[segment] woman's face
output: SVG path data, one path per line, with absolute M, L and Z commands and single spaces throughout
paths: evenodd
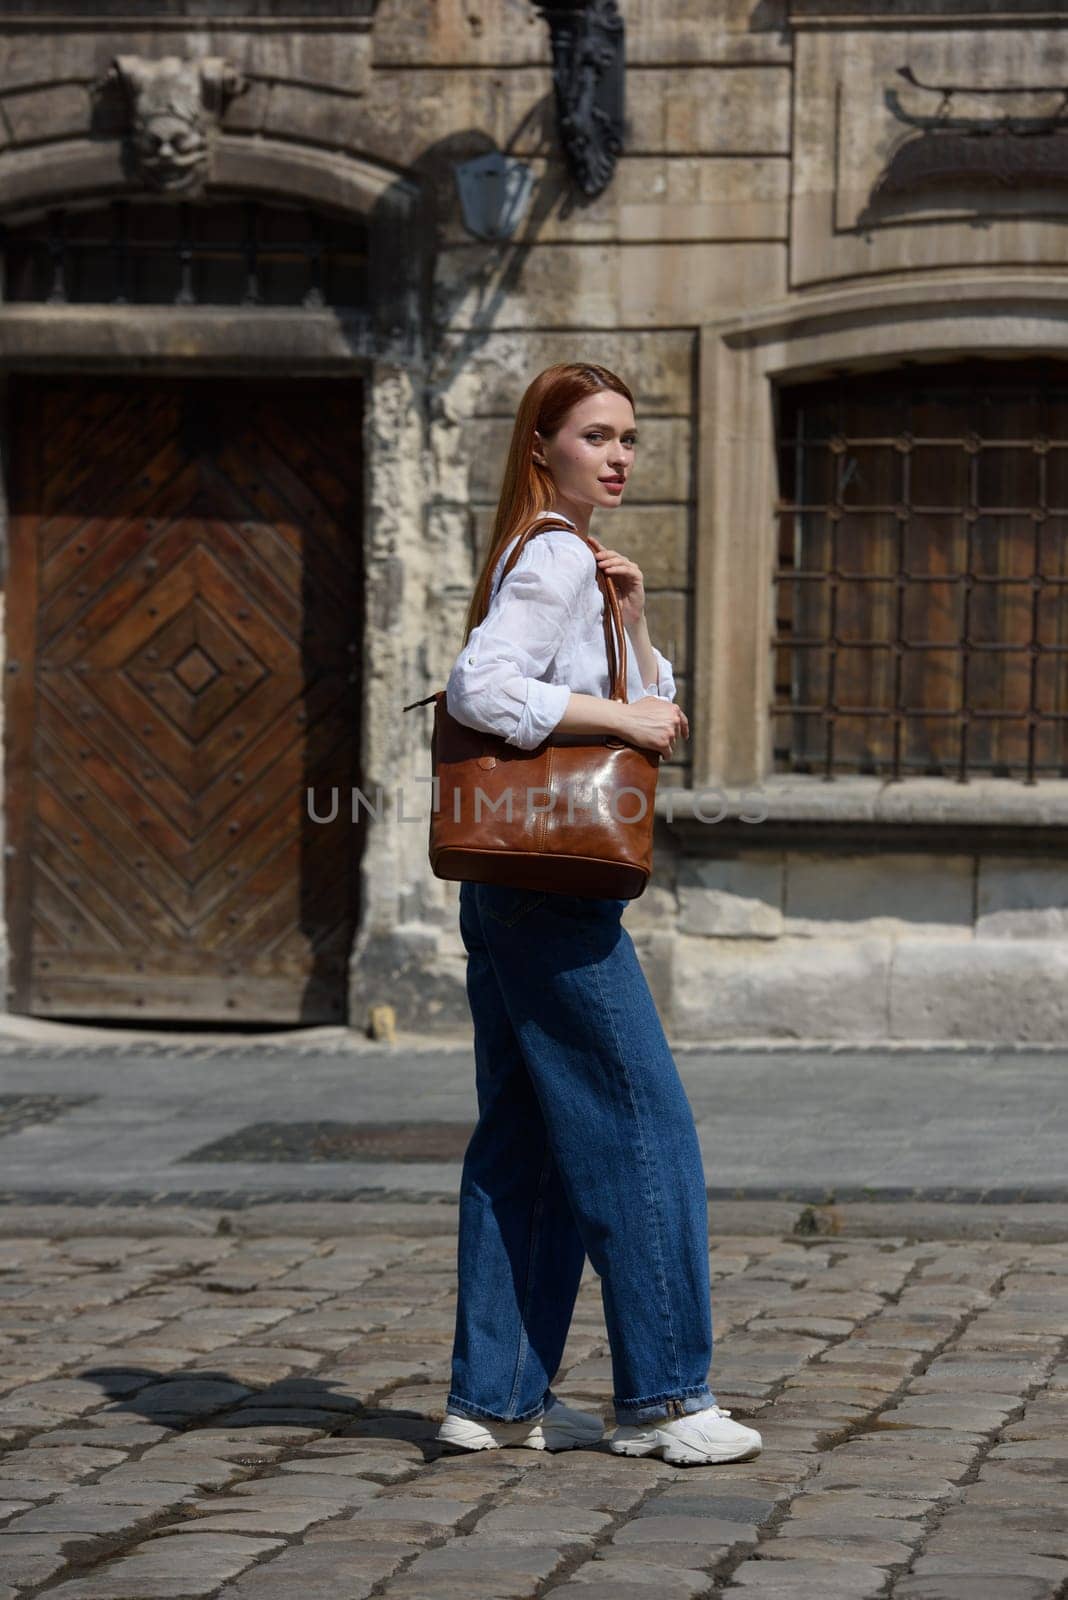
M 610 389 L 588 396 L 571 408 L 553 437 L 545 438 L 535 432 L 534 456 L 550 468 L 560 499 L 578 507 L 606 507 L 620 504 L 633 467 L 637 433 L 632 405 L 625 397 Z

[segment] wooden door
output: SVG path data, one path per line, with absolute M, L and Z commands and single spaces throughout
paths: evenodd
M 350 790 L 359 784 L 361 565 L 361 421 L 359 385 L 351 382 L 49 377 L 17 380 L 12 387 L 6 702 L 7 905 L 12 1009 L 41 1016 L 315 1022 L 345 1020 L 347 959 L 355 926 L 360 827 L 351 824 Z

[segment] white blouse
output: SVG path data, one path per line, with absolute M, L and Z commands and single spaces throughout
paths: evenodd
M 491 732 L 522 749 L 534 749 L 559 724 L 572 691 L 608 698 L 610 689 L 603 623 L 604 598 L 596 579 L 597 561 L 588 543 L 564 529 L 551 528 L 529 538 L 515 565 L 501 584 L 499 577 L 518 536 L 508 543 L 495 565 L 489 609 L 456 659 L 446 683 L 446 705 L 450 714 L 467 726 Z M 628 703 L 648 694 L 673 701 L 676 689 L 671 663 L 653 646 L 659 681 L 645 686 L 628 636 L 626 689 Z M 582 742 L 589 735 L 561 733 L 556 742 Z M 539 512 L 568 521 L 557 513 Z

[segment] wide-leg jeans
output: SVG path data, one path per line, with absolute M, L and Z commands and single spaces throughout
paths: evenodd
M 459 1200 L 458 1294 L 448 1409 L 478 1418 L 525 1422 L 550 1404 L 587 1254 L 599 1278 L 611 1354 L 615 1421 L 628 1424 L 700 1410 L 716 1402 L 707 1380 L 713 1350 L 705 1177 L 693 1114 L 629 933 L 620 923 L 626 902 L 464 882 L 460 891 L 460 932 L 467 954 L 466 988 L 473 1021 L 478 1119 L 464 1157 Z

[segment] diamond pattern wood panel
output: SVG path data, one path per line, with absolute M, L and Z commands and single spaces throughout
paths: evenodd
M 361 570 L 361 411 L 356 383 L 27 377 L 15 385 L 6 699 L 8 882 L 12 1009 L 39 1015 L 211 1021 L 343 1021 L 347 963 L 356 921 L 358 863 L 366 814 L 351 822 L 349 791 L 359 784 Z M 334 785 L 341 791 L 336 821 L 318 824 L 307 816 L 308 788 L 325 816 Z

